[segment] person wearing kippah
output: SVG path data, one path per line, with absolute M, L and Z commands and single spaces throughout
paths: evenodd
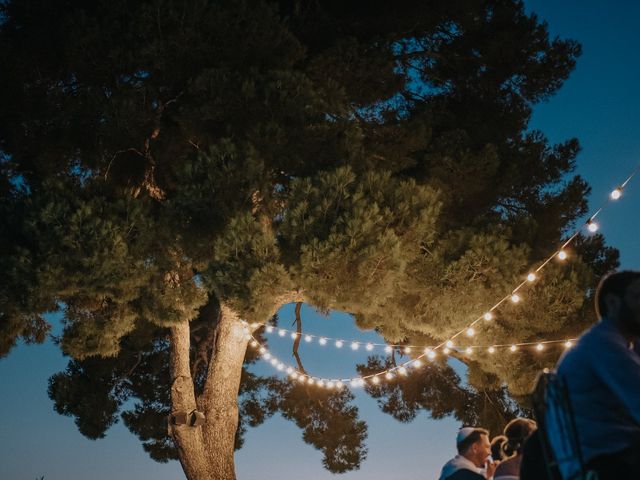
M 458 433 L 456 440 L 456 446 L 459 453 L 453 459 L 446 463 L 442 469 L 439 480 L 491 480 L 499 462 L 491 460 L 491 445 L 489 439 L 489 432 L 483 428 L 463 427 Z

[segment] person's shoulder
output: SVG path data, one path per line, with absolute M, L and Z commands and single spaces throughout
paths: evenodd
M 446 478 L 445 480 L 474 480 L 485 479 L 485 477 L 477 473 L 470 470 L 465 469 L 461 469 L 456 471 L 456 472 Z

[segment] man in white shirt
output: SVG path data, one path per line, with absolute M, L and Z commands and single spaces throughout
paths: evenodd
M 495 471 L 499 462 L 495 462 L 490 459 L 491 449 L 491 445 L 489 439 L 489 432 L 481 428 L 464 427 L 459 432 L 456 439 L 456 446 L 458 451 L 458 455 L 444 465 L 440 476 L 440 480 L 481 480 L 492 479 Z

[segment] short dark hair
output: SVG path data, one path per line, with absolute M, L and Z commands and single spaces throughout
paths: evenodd
M 504 435 L 506 436 L 507 440 L 503 446 L 503 452 L 509 457 L 515 454 L 522 453 L 523 447 L 525 442 L 528 438 L 537 428 L 536 422 L 527 418 L 515 418 L 507 424 L 504 430 Z
M 606 316 L 609 314 L 605 300 L 607 295 L 616 295 L 622 299 L 628 286 L 635 281 L 640 279 L 640 271 L 624 270 L 626 271 L 613 272 L 606 275 L 600 281 L 595 294 L 595 300 L 596 312 L 599 318 Z
M 457 444 L 458 453 L 462 455 L 468 451 L 471 446 L 478 441 L 479 441 L 482 435 L 489 435 L 489 432 L 486 430 L 481 428 L 477 428 L 467 436 L 464 440 Z

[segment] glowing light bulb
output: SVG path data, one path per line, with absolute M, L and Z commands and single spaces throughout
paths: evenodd
M 418 359 L 417 359 L 413 362 L 412 366 L 416 368 L 420 368 L 422 365 L 422 361 Z
M 312 339 L 311 335 L 306 335 L 305 337 L 305 341 L 307 342 L 311 342 L 312 340 Z
M 317 383 L 317 384 L 320 388 L 324 388 L 325 386 L 325 382 L 323 380 L 319 380 Z
M 312 385 L 316 382 L 315 381 L 313 378 L 309 377 L 308 382 L 308 384 Z
M 571 348 L 573 346 L 573 342 L 570 340 L 569 340 L 564 343 L 565 348 Z
M 367 343 L 366 346 L 366 350 L 368 351 L 372 351 L 374 349 L 374 345 L 371 343 Z
M 252 348 L 253 346 L 254 348 L 257 347 L 258 343 L 257 341 L 253 340 L 253 342 L 252 340 L 250 344 Z
M 521 298 L 518 294 L 514 293 L 510 298 L 512 303 L 516 303 L 520 302 Z
M 404 348 L 404 353 L 407 354 L 411 353 L 411 347 L 408 347 L 408 346 Z
M 469 327 L 466 331 L 466 335 L 469 337 L 473 337 L 475 335 L 475 331 L 473 327 Z
M 323 346 L 327 344 L 327 339 L 323 337 L 321 337 L 318 342 L 319 342 L 319 344 Z
M 342 381 L 338 381 L 336 384 L 336 388 L 338 389 L 342 389 L 344 387 L 344 383 Z
M 273 366 L 277 365 L 278 361 L 276 358 L 272 358 L 270 362 Z
M 620 188 L 616 188 L 611 192 L 610 197 L 614 200 L 616 200 L 620 198 L 622 194 L 622 190 Z
M 298 373 L 294 371 L 290 374 L 291 378 L 295 380 L 296 379 L 298 378 Z
M 256 322 L 254 322 L 250 324 L 250 327 L 253 329 L 257 329 L 260 324 Z
M 436 352 L 432 350 L 429 350 L 427 354 L 427 357 L 431 360 L 432 360 L 436 358 Z
M 265 352 L 263 355 L 263 356 L 265 360 L 269 360 L 271 358 L 271 354 L 269 352 Z
M 266 327 L 266 332 L 268 333 L 272 333 L 274 331 L 274 327 L 270 325 Z
M 446 345 L 447 348 L 453 348 L 454 344 L 452 340 L 448 340 L 445 345 Z
M 327 384 L 327 388 L 329 389 L 333 389 L 335 387 L 335 383 L 333 381 L 329 381 Z
M 284 368 L 284 364 L 280 363 L 277 366 L 277 370 L 282 371 Z
M 549 368 L 545 367 L 544 369 L 543 367 L 543 373 L 547 374 L 550 371 Z
M 299 383 L 304 383 L 306 382 L 308 378 L 307 377 L 303 375 L 299 375 L 298 380 L 301 382 Z
M 384 350 L 386 351 L 384 352 L 389 354 L 392 353 L 393 349 L 392 347 L 387 345 Z
M 407 375 L 407 370 L 404 366 L 400 366 L 402 367 L 398 368 L 398 373 L 402 375 Z
M 359 347 L 359 343 L 357 342 L 352 342 L 350 346 L 351 346 L 351 349 L 355 351 L 356 349 L 357 351 Z
M 564 250 L 560 250 L 557 255 L 558 259 L 561 260 L 566 260 L 568 255 L 567 254 Z
M 351 387 L 358 387 L 359 385 L 358 380 L 354 378 L 350 382 Z
M 266 348 L 264 347 L 260 347 L 259 352 L 260 354 L 264 354 L 266 352 Z
M 593 233 L 597 231 L 598 229 L 599 228 L 597 223 L 591 220 L 590 219 L 587 223 L 587 227 L 589 231 Z
M 536 274 L 534 273 L 529 273 L 527 276 L 527 281 L 532 282 L 534 282 L 537 278 Z
M 336 349 L 337 348 L 342 348 L 343 344 L 344 344 L 343 341 L 339 340 L 335 342 Z
M 492 346 L 488 348 L 488 353 L 492 354 L 495 353 L 495 347 Z
M 278 334 L 280 337 L 284 337 L 286 333 L 287 332 L 283 329 L 279 329 Z
M 483 316 L 484 320 L 487 321 L 491 321 L 493 319 L 493 315 L 492 312 L 486 312 Z
M 286 370 L 286 373 L 290 375 L 293 373 L 293 369 L 292 367 L 288 367 Z
M 372 383 L 376 385 L 380 383 L 380 380 L 378 376 L 374 376 L 373 378 L 372 376 Z
M 536 345 L 536 350 L 541 351 L 544 349 L 544 345 L 541 343 L 540 343 Z
M 450 352 L 451 351 L 450 348 L 446 347 L 443 349 L 443 353 L 446 355 L 448 355 Z
M 465 353 L 469 355 L 473 353 L 473 349 L 472 347 L 468 347 L 465 349 Z
M 395 377 L 394 376 L 391 372 L 387 372 L 385 375 L 385 377 L 387 380 L 391 380 Z
M 298 335 L 297 332 L 292 332 L 290 336 L 291 336 L 292 339 L 296 339 L 297 335 Z
M 516 352 L 518 348 L 516 345 L 511 345 L 510 350 L 512 352 Z

